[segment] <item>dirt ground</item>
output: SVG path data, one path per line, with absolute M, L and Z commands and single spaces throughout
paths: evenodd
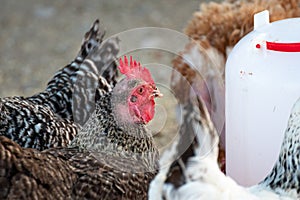
M 177 0 L 161 0 L 143 1 L 133 0 L 129 1 L 107 0 L 90 0 L 86 1 L 82 0 L 65 1 L 57 0 L 52 1 L 42 0 L 26 0 L 22 1 L 16 0 L 2 0 L 0 10 L 0 97 L 19 95 L 29 96 L 44 89 L 48 81 L 56 71 L 70 62 L 77 53 L 83 35 L 89 28 L 95 19 L 99 18 L 106 29 L 106 36 L 114 35 L 130 29 L 141 27 L 159 27 L 171 29 L 181 32 L 194 12 L 199 8 L 200 1 L 192 0 L 187 1 Z M 171 142 L 171 139 L 178 129 L 175 118 L 175 110 L 176 100 L 168 87 L 168 81 L 170 77 L 170 70 L 164 70 L 155 75 L 160 76 L 165 94 L 164 100 L 160 100 L 156 118 L 151 126 L 153 130 L 160 133 L 156 135 L 158 145 L 162 147 Z M 165 69 L 169 69 L 174 53 L 161 53 L 164 51 L 156 51 L 146 50 L 142 52 L 135 52 L 136 54 L 141 55 L 150 63 L 162 63 Z M 149 38 L 146 34 L 145 37 L 133 38 L 133 40 L 139 40 L 145 43 L 149 42 Z M 122 47 L 122 40 L 120 44 Z

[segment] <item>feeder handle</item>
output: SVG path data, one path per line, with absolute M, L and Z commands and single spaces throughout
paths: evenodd
M 269 50 L 284 52 L 300 52 L 300 43 L 284 43 L 270 42 L 266 41 L 266 48 Z M 260 48 L 261 47 L 258 43 L 256 46 L 256 48 Z

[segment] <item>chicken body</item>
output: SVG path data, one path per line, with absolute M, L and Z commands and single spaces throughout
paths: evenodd
M 95 102 L 112 87 L 116 84 L 117 68 L 114 59 L 119 49 L 119 47 L 116 40 L 110 40 L 102 44 L 104 33 L 99 26 L 99 22 L 97 19 L 89 31 L 85 35 L 80 51 L 73 62 L 57 72 L 49 83 L 45 91 L 30 97 L 8 97 L 0 99 L 0 134 L 9 138 L 16 142 L 23 147 L 33 148 L 41 150 L 53 147 L 63 147 L 67 146 L 77 133 L 78 129 L 86 122 L 95 107 Z
M 160 163 L 160 167 L 165 169 L 160 171 L 151 184 L 152 189 L 150 189 L 151 195 L 156 199 L 190 199 L 224 199 L 233 200 L 238 199 L 255 200 L 259 199 L 282 200 L 300 199 L 300 181 L 299 177 L 300 171 L 300 162 L 299 155 L 300 142 L 299 138 L 300 134 L 300 98 L 295 104 L 292 110 L 283 141 L 279 158 L 270 174 L 260 183 L 249 188 L 238 185 L 234 180 L 222 173 L 217 163 L 218 153 L 218 136 L 203 102 L 199 104 L 189 103 L 193 108 L 202 107 L 199 115 L 197 110 L 191 110 L 186 114 L 190 124 L 194 129 L 189 131 L 185 128 L 184 130 L 190 134 L 194 134 L 194 139 L 189 147 L 192 153 L 179 165 L 175 168 L 169 164 L 161 164 L 168 163 L 169 158 L 177 158 L 182 159 L 182 155 L 178 154 L 179 145 L 175 144 L 172 151 L 168 151 L 162 157 L 166 159 Z M 173 183 L 167 175 L 179 177 L 181 181 Z M 181 135 L 178 144 L 180 144 L 180 140 L 185 140 L 184 135 Z M 188 156 L 185 152 L 183 155 Z M 177 170 L 177 174 L 173 173 Z
M 147 193 L 150 181 L 154 178 L 158 168 L 158 151 L 154 143 L 151 132 L 145 128 L 144 117 L 140 117 L 138 122 L 137 117 L 148 113 L 134 113 L 129 112 L 132 101 L 131 95 L 135 95 L 136 88 L 141 95 L 141 87 L 145 88 L 145 92 L 148 85 L 152 88 L 150 93 L 145 93 L 149 102 L 151 106 L 154 99 L 159 93 L 151 79 L 150 83 L 148 83 L 149 78 L 148 74 L 142 78 L 133 76 L 135 72 L 131 71 L 130 76 L 124 79 L 113 88 L 108 85 L 108 92 L 99 97 L 96 108 L 91 117 L 75 137 L 68 148 L 51 148 L 43 151 L 39 151 L 35 149 L 22 148 L 17 144 L 4 136 L 0 136 L 0 190 L 1 199 L 147 199 Z M 140 66 L 136 64 L 138 76 L 141 74 Z M 143 104 L 134 108 L 144 110 L 144 101 Z M 102 77 L 101 80 L 106 81 Z
M 157 163 L 158 156 L 151 135 L 146 130 L 144 126 L 140 124 L 131 129 L 134 133 L 127 133 L 128 127 L 121 127 L 116 125 L 115 117 L 111 114 L 111 108 L 109 105 L 110 95 L 107 95 L 104 99 L 100 99 L 103 105 L 91 119 L 83 129 L 83 132 L 76 136 L 86 139 L 78 144 L 76 138 L 71 148 L 64 148 L 50 149 L 40 152 L 33 149 L 24 149 L 15 143 L 2 136 L 0 137 L 1 145 L 0 167 L 1 171 L 1 199 L 111 199 L 147 199 L 147 194 L 148 186 L 150 182 L 154 177 L 157 170 Z M 140 133 L 140 137 L 134 137 L 136 131 Z M 144 142 L 139 142 L 141 136 Z M 107 114 L 105 118 L 102 118 L 103 114 Z

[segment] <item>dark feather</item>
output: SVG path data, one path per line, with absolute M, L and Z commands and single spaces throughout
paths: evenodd
M 16 142 L 23 147 L 34 148 L 41 150 L 53 147 L 66 147 L 77 133 L 79 127 L 85 123 L 95 108 L 95 102 L 104 94 L 109 91 L 116 84 L 117 70 L 115 60 L 116 54 L 119 52 L 118 39 L 110 39 L 103 42 L 104 31 L 100 29 L 98 20 L 96 20 L 89 31 L 85 35 L 80 51 L 73 62 L 57 72 L 48 84 L 46 90 L 31 97 L 8 97 L 0 99 L 0 107 L 3 112 L 0 113 L 0 134 L 9 138 Z

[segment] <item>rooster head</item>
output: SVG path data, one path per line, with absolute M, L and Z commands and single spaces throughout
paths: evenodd
M 130 56 L 130 63 L 125 55 L 124 60 L 120 59 L 120 63 L 119 68 L 120 72 L 126 76 L 126 78 L 122 80 L 119 84 L 119 90 L 126 91 L 123 96 L 126 100 L 125 105 L 126 111 L 123 107 L 123 112 L 128 113 L 135 123 L 142 123 L 146 124 L 153 119 L 155 112 L 155 103 L 154 99 L 157 97 L 161 97 L 162 95 L 156 86 L 148 69 L 144 67 L 138 62 L 134 60 Z

